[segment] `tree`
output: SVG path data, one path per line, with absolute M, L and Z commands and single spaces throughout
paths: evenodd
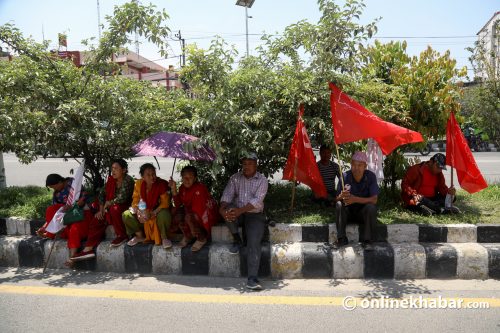
M 474 69 L 475 77 L 473 84 L 466 88 L 462 102 L 463 113 L 466 119 L 485 131 L 491 141 L 495 142 L 497 146 L 500 145 L 500 63 L 497 54 L 493 51 L 489 53 L 483 41 L 477 41 L 474 47 L 468 49 L 471 54 L 469 59 Z M 500 25 L 497 21 L 494 27 L 495 31 L 491 31 L 494 36 L 500 36 Z
M 197 109 L 192 119 L 194 135 L 203 137 L 218 153 L 218 162 L 209 169 L 211 177 L 204 180 L 220 191 L 226 183 L 230 175 L 238 170 L 240 157 L 245 151 L 255 151 L 259 156 L 260 170 L 269 177 L 284 166 L 294 132 L 299 103 L 305 103 L 305 119 L 308 132 L 314 134 L 318 141 L 332 143 L 328 81 L 332 80 L 346 82 L 351 80 L 350 74 L 356 71 L 361 60 L 358 51 L 362 43 L 367 40 L 376 29 L 375 23 L 364 26 L 357 23 L 364 5 L 360 1 L 348 0 L 342 9 L 330 0 L 319 0 L 318 4 L 323 15 L 317 24 L 301 21 L 286 28 L 282 36 L 264 36 L 265 45 L 259 48 L 257 56 L 247 57 L 236 63 L 237 53 L 221 40 L 215 40 L 207 51 L 193 47 L 188 50 L 187 66 L 182 71 L 183 79 L 188 82 L 203 109 Z M 207 168 L 203 163 L 198 167 Z
M 376 41 L 374 45 L 369 47 L 365 51 L 365 65 L 362 71 L 362 75 L 364 83 L 357 87 L 355 95 L 371 110 L 386 120 L 419 132 L 427 139 L 444 136 L 447 120 L 450 112 L 458 113 L 460 109 L 459 99 L 461 95 L 461 87 L 455 83 L 466 74 L 465 69 L 455 69 L 456 61 L 450 58 L 449 51 L 442 55 L 429 47 L 418 56 L 410 57 L 406 54 L 406 42 L 392 42 L 385 44 Z M 392 192 L 396 193 L 396 182 L 402 178 L 409 162 L 403 157 L 401 150 L 397 150 L 386 157 L 384 171 L 386 176 L 385 184 L 390 185 Z
M 122 78 L 117 75 L 117 67 L 108 61 L 113 54 L 121 50 L 130 40 L 129 34 L 134 31 L 157 45 L 164 55 L 167 45 L 165 40 L 170 30 L 161 23 L 168 17 L 165 11 L 156 11 L 154 5 L 143 6 L 134 1 L 115 8 L 113 16 L 106 17 L 109 27 L 96 47 L 88 42 L 90 52 L 84 68 L 76 68 L 70 60 L 62 60 L 47 50 L 48 42 L 41 44 L 22 36 L 21 32 L 11 24 L 0 26 L 0 41 L 10 47 L 18 55 L 12 61 L 0 62 L 0 131 L 3 135 L 0 144 L 0 151 L 13 151 L 23 163 L 28 163 L 36 159 L 39 154 L 45 155 L 51 151 L 67 152 L 72 158 L 81 157 L 85 158 L 86 176 L 95 188 L 101 186 L 112 159 L 132 156 L 131 146 L 157 129 L 161 123 L 162 115 L 156 106 L 164 104 L 164 91 L 153 87 L 148 83 Z

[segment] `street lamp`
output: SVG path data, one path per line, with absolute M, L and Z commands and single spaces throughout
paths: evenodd
M 252 7 L 253 4 L 255 0 L 237 0 L 236 5 L 245 7 L 245 12 L 246 32 L 246 52 L 247 58 L 249 55 L 249 49 L 248 30 L 248 18 L 251 18 L 251 16 L 248 16 L 247 9 Z

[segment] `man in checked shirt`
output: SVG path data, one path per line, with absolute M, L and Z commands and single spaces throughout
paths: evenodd
M 266 218 L 263 212 L 264 206 L 263 202 L 267 192 L 268 186 L 267 178 L 257 171 L 257 155 L 254 153 L 250 153 L 242 159 L 242 170 L 231 177 L 222 195 L 220 207 L 220 212 L 233 236 L 234 242 L 230 250 L 231 254 L 238 254 L 242 243 L 238 228 L 240 226 L 244 227 L 247 239 L 247 255 L 248 275 L 247 288 L 253 290 L 261 290 L 262 288 L 257 278 L 261 255 L 261 243 L 266 226 Z

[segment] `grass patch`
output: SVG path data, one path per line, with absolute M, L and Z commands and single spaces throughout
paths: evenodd
M 47 189 L 43 187 L 32 186 L 20 187 L 13 186 L 0 190 L 0 217 L 18 217 L 30 219 L 43 219 L 45 216 L 45 211 L 52 201 L 52 192 L 47 191 Z
M 384 192 L 379 196 L 379 222 L 385 224 L 410 224 L 414 223 L 431 224 L 443 224 L 466 223 L 472 224 L 483 223 L 500 223 L 500 184 L 495 184 L 482 191 L 472 195 L 462 190 L 458 191 L 456 205 L 464 213 L 458 216 L 446 215 L 427 217 L 410 212 L 402 208 L 399 201 L 399 196 L 394 197 Z M 324 207 L 311 201 L 311 192 L 309 188 L 304 186 L 297 186 L 296 191 L 294 211 L 290 213 L 290 207 L 292 187 L 290 183 L 286 184 L 271 184 L 265 201 L 266 209 L 278 223 L 321 224 L 334 223 L 335 207 Z M 25 187 L 11 187 L 0 190 L 0 217 L 20 217 L 30 219 L 43 219 L 45 215 L 45 209 L 51 204 L 52 194 L 43 187 L 29 186 Z
M 403 209 L 400 203 L 399 193 L 394 196 L 382 191 L 378 199 L 379 212 L 378 223 L 389 224 L 413 224 L 417 223 L 428 224 L 449 224 L 466 223 L 470 224 L 487 223 L 500 223 L 500 184 L 494 184 L 482 191 L 472 195 L 462 190 L 457 191 L 457 199 L 455 204 L 464 213 L 460 215 L 441 215 L 428 217 L 413 213 Z M 282 223 L 295 223 L 302 224 L 315 223 L 319 224 L 334 223 L 335 219 L 335 212 L 333 207 L 323 207 L 311 201 L 311 191 L 306 186 L 297 186 L 294 213 L 290 212 L 291 193 L 292 189 L 291 184 L 271 184 L 265 202 L 267 209 L 276 221 Z

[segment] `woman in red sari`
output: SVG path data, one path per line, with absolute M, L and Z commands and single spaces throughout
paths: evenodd
M 87 238 L 89 234 L 94 232 L 92 227 L 94 220 L 92 213 L 86 205 L 89 197 L 82 189 L 80 193 L 80 197 L 77 202 L 78 206 L 84 208 L 84 219 L 66 226 L 60 233 L 60 237 L 67 240 L 67 244 L 69 251 L 69 259 L 65 264 L 68 268 L 73 266 L 72 260 L 81 246 L 82 241 Z M 57 174 L 49 174 L 46 179 L 46 186 L 54 190 L 52 204 L 46 209 L 46 222 L 36 233 L 41 237 L 55 239 L 55 234 L 46 231 L 46 229 L 56 213 L 62 206 L 64 212 L 71 208 L 67 201 L 72 187 L 73 178 L 65 178 Z
M 193 166 L 186 166 L 181 170 L 182 184 L 178 191 L 176 182 L 171 178 L 169 182 L 176 210 L 174 218 L 182 231 L 184 237 L 179 244 L 181 248 L 185 247 L 196 237 L 196 241 L 190 249 L 194 252 L 199 251 L 207 242 L 210 236 L 211 228 L 219 219 L 218 207 L 216 202 L 211 196 L 206 186 L 198 181 L 197 176 L 197 169 Z
M 109 176 L 103 193 L 102 192 L 99 198 L 99 210 L 95 215 L 98 220 L 106 220 L 109 225 L 112 225 L 116 235 L 116 238 L 110 243 L 111 247 L 117 247 L 119 246 L 128 240 L 126 232 L 125 226 L 122 220 L 122 214 L 130 205 L 132 201 L 132 196 L 134 189 L 134 180 L 131 176 L 127 174 L 128 170 L 128 165 L 126 161 L 122 159 L 117 159 L 112 162 L 111 169 L 111 176 Z

